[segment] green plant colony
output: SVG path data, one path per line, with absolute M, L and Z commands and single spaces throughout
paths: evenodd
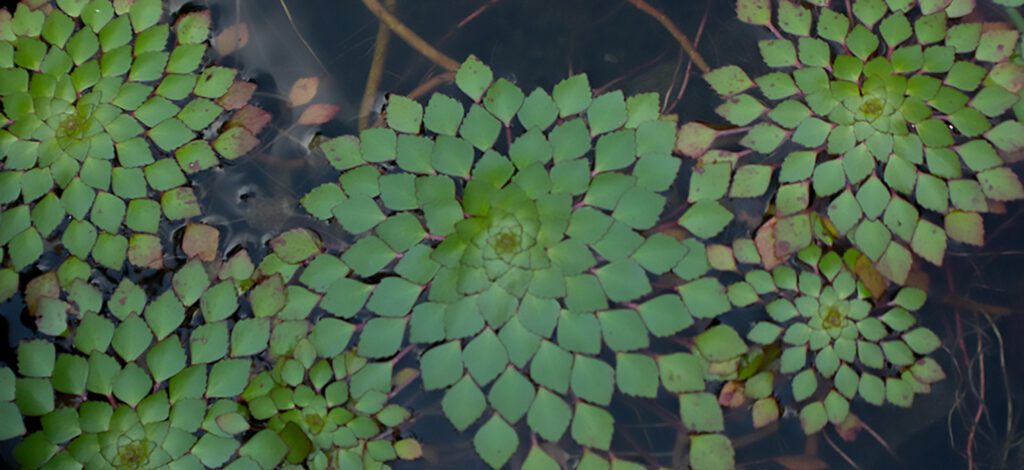
M 187 221 L 201 214 L 187 177 L 254 148 L 266 114 L 247 103 L 253 85 L 237 80 L 235 70 L 208 64 L 209 12 L 180 13 L 168 24 L 160 1 L 79 0 L 0 12 L 0 94 L 3 98 L 0 240 L 6 266 L 0 273 L 0 299 L 21 293 L 39 333 L 17 347 L 17 364 L 0 369 L 0 419 L 8 423 L 0 438 L 20 438 L 14 455 L 25 468 L 277 468 L 387 468 L 389 461 L 420 458 L 421 444 L 404 434 L 414 413 L 388 401 L 410 383 L 436 393 L 452 427 L 469 435 L 482 461 L 500 469 L 522 450 L 523 469 L 560 469 L 541 441 L 581 447 L 580 469 L 642 469 L 613 452 L 615 397 L 678 397 L 680 424 L 690 432 L 689 464 L 698 470 L 731 469 L 735 464 L 722 408 L 748 409 L 753 427 L 765 427 L 793 409 L 805 433 L 856 425 L 853 402 L 906 407 L 945 375 L 931 354 L 942 342 L 913 315 L 926 304 L 925 290 L 907 283 L 919 260 L 940 266 L 950 243 L 983 244 L 983 214 L 1024 196 L 1024 188 L 1002 157 L 1024 146 L 1020 33 L 965 20 L 975 4 L 967 0 L 854 0 L 850 12 L 831 9 L 827 0 L 737 0 L 738 19 L 766 30 L 771 38 L 758 43 L 767 72 L 753 77 L 735 65 L 715 69 L 704 77 L 723 102 L 717 111 L 729 126 L 685 123 L 661 114 L 658 94 L 594 93 L 585 74 L 528 94 L 471 56 L 456 73 L 457 97 L 435 92 L 425 103 L 392 94 L 379 125 L 354 135 L 324 138 L 317 149 L 337 171 L 337 180 L 314 188 L 300 202 L 312 217 L 336 223 L 354 238 L 346 249 L 330 254 L 311 230 L 294 229 L 274 237 L 265 254 L 219 253 L 217 228 Z M 153 292 L 125 278 L 107 295 L 95 280 L 101 269 L 165 268 L 165 252 L 185 254 L 168 272 L 168 286 Z M 737 215 L 749 200 L 768 206 L 754 231 L 741 227 Z M 59 264 L 20 286 L 20 272 L 49 264 L 46 247 L 61 247 Z M 158 230 L 185 220 L 180 245 L 164 247 Z M 755 321 L 736 322 L 730 311 L 757 312 Z M 397 368 L 410 352 L 418 366 Z M 726 150 L 734 135 L 742 148 Z

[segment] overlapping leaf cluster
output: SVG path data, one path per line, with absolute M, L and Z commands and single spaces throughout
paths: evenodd
M 55 2 L 19 3 L 13 14 L 0 10 L 0 97 L 4 106 L 0 115 L 0 205 L 0 247 L 7 247 L 6 260 L 14 273 L 34 264 L 48 247 L 58 242 L 70 255 L 110 269 L 119 270 L 126 260 L 139 267 L 161 268 L 163 247 L 157 233 L 162 220 L 176 221 L 199 215 L 199 208 L 187 176 L 218 164 L 220 158 L 235 159 L 251 149 L 265 120 L 251 118 L 265 113 L 246 104 L 256 85 L 237 80 L 235 69 L 206 65 L 210 28 L 210 11 L 182 13 L 169 25 L 163 1 L 68 0 Z M 12 274 L 5 271 L 1 291 L 10 290 Z
M 660 115 L 656 93 L 625 98 L 620 91 L 594 97 L 586 75 L 573 76 L 556 85 L 550 95 L 539 88 L 527 95 L 506 79 L 495 80 L 489 67 L 470 57 L 455 77 L 459 88 L 472 102 L 467 110 L 460 101 L 436 92 L 425 107 L 405 97 L 392 95 L 385 110 L 385 126 L 325 141 L 321 147 L 329 162 L 341 171 L 337 182 L 316 187 L 302 202 L 315 217 L 334 220 L 358 238 L 340 257 L 356 276 L 339 281 L 327 294 L 344 287 L 345 311 L 353 314 L 364 307 L 374 314 L 361 333 L 358 354 L 368 357 L 389 357 L 399 350 L 405 340 L 428 345 L 420 360 L 424 388 L 444 391 L 443 410 L 456 429 L 465 430 L 482 420 L 474 435 L 475 448 L 488 464 L 500 468 L 518 448 L 519 438 L 513 426 L 522 420 L 542 439 L 555 442 L 568 433 L 585 448 L 609 450 L 615 423 L 606 409 L 616 389 L 628 395 L 655 397 L 663 376 L 677 365 L 643 353 L 652 336 L 671 336 L 694 322 L 678 294 L 655 296 L 649 279 L 674 269 L 688 270 L 686 255 L 701 244 L 691 240 L 685 244 L 666 234 L 643 235 L 657 224 L 666 200 L 660 193 L 673 185 L 681 161 L 672 155 L 676 133 L 675 121 Z M 533 459 L 551 459 L 544 452 L 534 448 Z M 588 461 L 601 458 L 589 452 Z
M 775 397 L 775 378 L 780 374 L 792 376 L 788 382 L 793 402 L 804 404 L 800 410 L 801 423 L 808 434 L 816 432 L 828 423 L 841 426 L 849 417 L 850 401 L 859 396 L 870 404 L 881 405 L 886 401 L 901 407 L 910 407 L 915 394 L 930 392 L 930 385 L 944 378 L 941 366 L 927 356 L 941 346 L 939 338 L 926 327 L 917 326 L 913 313 L 924 304 L 927 295 L 918 288 L 904 287 L 886 304 L 875 304 L 853 274 L 852 266 L 859 253 L 852 249 L 845 258 L 833 251 L 825 252 L 813 246 L 801 251 L 799 271 L 788 266 L 779 266 L 770 273 L 762 270 L 748 272 L 746 278 L 767 302 L 765 306 L 769 319 L 756 322 L 747 335 L 747 339 L 765 349 L 781 350 L 777 369 L 768 366 L 761 370 L 749 370 L 743 379 L 745 395 L 755 401 L 753 408 L 755 426 L 760 427 L 779 418 L 779 405 Z
M 1013 60 L 1020 36 L 1016 30 L 990 28 L 965 18 L 974 10 L 974 1 L 855 0 L 849 13 L 830 9 L 827 1 L 812 1 L 813 7 L 793 0 L 739 0 L 736 8 L 740 21 L 766 27 L 776 37 L 758 42 L 762 60 L 773 71 L 752 79 L 737 66 L 727 66 L 708 73 L 706 79 L 725 100 L 717 112 L 735 126 L 750 126 L 740 143 L 750 151 L 772 155 L 784 153 L 774 205 L 777 224 L 765 229 L 776 240 L 775 253 L 781 260 L 811 243 L 814 201 L 827 201 L 819 214 L 827 215 L 829 228 L 848 239 L 876 264 L 885 276 L 898 283 L 905 282 L 915 254 L 937 266 L 942 263 L 949 240 L 981 246 L 984 233 L 981 215 L 1002 202 L 1024 198 L 1024 189 L 1015 174 L 1005 166 L 1002 154 L 1024 148 L 1021 97 L 1024 68 Z M 718 132 L 698 124 L 687 128 L 688 149 L 700 153 Z
M 70 340 L 68 348 L 46 339 L 27 340 L 19 346 L 17 373 L 3 368 L 2 403 L 6 440 L 26 433 L 23 418 L 38 419 L 42 429 L 26 436 L 15 448 L 15 456 L 24 469 L 68 465 L 125 468 L 197 467 L 268 468 L 304 464 L 309 468 L 338 467 L 358 463 L 372 467 L 397 458 L 418 458 L 419 445 L 412 439 L 397 440 L 390 434 L 410 416 L 406 410 L 386 403 L 392 390 L 392 363 L 374 363 L 344 352 L 356 326 L 313 311 L 321 296 L 312 290 L 325 285 L 325 276 L 344 276 L 344 272 L 317 272 L 319 242 L 310 232 L 299 229 L 273 239 L 274 252 L 255 265 L 244 250 L 221 262 L 217 254 L 218 232 L 210 226 L 189 225 L 185 230 L 181 249 L 189 258 L 170 275 L 170 287 L 154 296 L 125 278 L 107 299 L 90 281 L 88 271 L 70 277 L 58 271 L 45 274 L 28 283 L 25 301 L 40 323 L 62 324 Z M 299 284 L 288 283 L 300 269 Z

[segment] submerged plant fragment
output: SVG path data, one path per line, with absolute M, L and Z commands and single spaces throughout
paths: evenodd
M 811 243 L 809 214 L 821 200 L 826 231 L 847 239 L 874 262 L 882 274 L 896 283 L 904 283 L 915 256 L 940 266 L 950 241 L 981 246 L 985 234 L 981 215 L 1002 202 L 1024 198 L 1024 189 L 1015 173 L 1005 165 L 1003 155 L 1024 148 L 1021 98 L 1024 68 L 1014 60 L 1020 32 L 986 27 L 968 18 L 975 2 L 893 2 L 854 0 L 848 13 L 792 1 L 738 0 L 736 9 L 742 22 L 768 27 L 776 36 L 759 42 L 761 57 L 772 72 L 752 78 L 735 65 L 715 69 L 704 77 L 724 101 L 717 112 L 732 124 L 747 129 L 741 144 L 752 152 L 783 156 L 773 222 L 763 237 L 775 240 L 772 255 L 782 260 Z M 688 131 L 690 150 L 702 151 L 715 138 L 715 131 L 697 125 Z
M 0 128 L 0 247 L 7 247 L 5 263 L 15 272 L 35 264 L 46 248 L 60 244 L 71 256 L 117 271 L 127 261 L 140 268 L 161 268 L 164 249 L 157 233 L 162 220 L 178 221 L 200 215 L 196 197 L 189 183 L 189 175 L 217 165 L 221 159 L 237 159 L 253 147 L 258 132 L 228 118 L 237 109 L 263 113 L 247 104 L 255 85 L 237 80 L 237 70 L 206 63 L 211 23 L 208 10 L 181 14 L 173 25 L 168 23 L 164 2 L 157 0 L 122 2 L 99 0 L 91 2 L 20 2 L 13 13 L 0 13 L 0 95 L 3 107 Z

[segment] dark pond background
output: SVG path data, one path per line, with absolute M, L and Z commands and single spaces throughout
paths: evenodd
M 949 375 L 930 395 L 916 397 L 913 409 L 876 408 L 859 401 L 852 408 L 873 431 L 862 431 L 849 443 L 831 429 L 807 439 L 791 413 L 778 424 L 756 432 L 751 428 L 748 410 L 741 408 L 727 415 L 727 428 L 737 448 L 737 463 L 740 468 L 809 470 L 825 468 L 852 468 L 850 460 L 863 469 L 967 469 L 966 442 L 974 427 L 974 468 L 1024 469 L 1023 432 L 1019 429 L 1024 385 L 1024 295 L 1024 204 L 1009 204 L 1005 213 L 986 217 L 987 245 L 982 249 L 951 245 L 944 268 L 922 267 L 921 281 L 929 286 L 930 300 L 918 317 L 944 339 L 946 347 L 935 354 Z M 221 60 L 240 69 L 259 86 L 255 101 L 273 114 L 272 131 L 264 133 L 262 148 L 232 165 L 200 174 L 196 183 L 206 222 L 221 228 L 222 249 L 246 248 L 255 255 L 269 237 L 288 228 L 305 225 L 319 232 L 329 247 L 340 248 L 348 242 L 334 229 L 306 217 L 296 202 L 305 192 L 336 174 L 320 156 L 307 150 L 318 131 L 331 136 L 357 132 L 359 106 L 373 54 L 378 23 L 359 0 L 214 0 L 193 3 L 211 8 L 218 28 L 242 22 L 249 28 L 249 44 Z M 623 0 L 397 0 L 396 15 L 427 41 L 459 62 L 472 53 L 527 92 L 538 86 L 549 89 L 568 74 L 586 72 L 594 88 L 624 89 L 626 95 L 655 90 L 663 94 L 666 113 L 678 114 L 680 121 L 722 122 L 713 112 L 720 101 L 701 80 L 696 66 L 686 80 L 688 61 L 676 42 L 658 23 Z M 730 0 L 650 0 L 693 40 L 699 38 L 699 51 L 712 67 L 736 63 L 754 76 L 764 71 L 755 43 L 768 33 L 736 21 Z M 616 420 L 615 455 L 649 465 L 685 468 L 686 432 L 678 427 L 677 399 L 663 391 L 656 403 L 617 395 L 612 406 Z M 473 427 L 461 435 L 447 422 L 440 410 L 441 393 L 424 393 L 416 382 L 399 393 L 397 400 L 413 410 L 415 418 L 406 431 L 425 444 L 425 460 L 395 465 L 402 468 L 486 468 L 472 450 Z M 408 93 L 442 71 L 393 36 L 379 92 Z M 319 128 L 293 125 L 300 111 L 289 108 L 286 95 L 296 78 L 318 76 L 321 82 L 314 102 L 340 106 L 336 119 Z M 0 329 L 12 348 L 28 331 L 19 315 L 23 306 L 16 300 L 0 306 L 7 322 Z M 981 17 L 1003 22 L 1006 14 L 987 0 L 979 0 Z M 546 449 L 572 463 L 579 451 L 566 436 L 561 452 L 552 445 Z M 765 209 L 763 200 L 738 217 L 756 227 Z M 666 352 L 678 344 L 663 340 L 654 347 Z M 399 367 L 415 367 L 415 358 L 409 355 Z M 443 85 L 437 90 L 455 95 L 453 85 Z M 172 11 L 186 2 L 171 0 Z M 529 434 L 523 430 L 520 442 L 528 442 Z M 2 355 L 10 364 L 12 349 Z M 162 276 L 150 280 L 162 285 Z

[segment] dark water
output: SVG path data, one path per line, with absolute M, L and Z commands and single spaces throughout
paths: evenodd
M 987 244 L 984 250 L 952 245 L 943 269 L 926 269 L 931 298 L 918 317 L 944 339 L 945 347 L 936 353 L 949 378 L 935 386 L 931 395 L 917 395 L 913 409 L 877 408 L 857 400 L 851 409 L 871 428 L 846 442 L 831 429 L 807 438 L 792 415 L 763 430 L 753 430 L 744 407 L 728 413 L 726 427 L 736 446 L 739 468 L 852 468 L 847 458 L 863 469 L 967 468 L 966 447 L 973 428 L 975 468 L 1024 469 L 1024 433 L 1018 427 L 1024 408 L 1024 326 L 1022 289 L 1024 285 L 1024 206 L 1010 204 L 1005 213 L 986 218 Z M 206 222 L 221 228 L 223 251 L 243 247 L 256 254 L 271 235 L 292 227 L 309 227 L 321 234 L 330 248 L 342 248 L 348 242 L 332 228 L 306 217 L 297 202 L 304 193 L 336 174 L 319 156 L 307 150 L 317 134 L 336 135 L 357 132 L 361 100 L 373 54 L 378 22 L 360 2 L 355 0 L 212 0 L 202 3 L 214 12 L 214 23 L 222 27 L 242 22 L 249 28 L 249 44 L 223 60 L 259 84 L 256 102 L 274 115 L 259 151 L 222 168 L 201 173 L 196 182 Z M 680 121 L 722 122 L 713 111 L 720 101 L 702 81 L 695 67 L 687 80 L 688 59 L 660 25 L 622 0 L 398 0 L 396 15 L 429 42 L 459 62 L 472 53 L 523 89 L 550 88 L 568 74 L 586 72 L 595 89 L 607 86 L 630 94 L 649 91 L 662 92 L 666 113 L 678 114 Z M 611 407 L 616 420 L 614 454 L 646 465 L 685 469 L 685 430 L 679 427 L 677 399 L 663 391 L 656 402 L 617 395 Z M 736 63 L 754 76 L 765 69 L 754 46 L 763 32 L 736 20 L 729 0 L 668 0 L 654 3 L 691 39 L 699 39 L 698 50 L 712 67 Z M 425 460 L 395 465 L 402 468 L 486 468 L 471 447 L 474 428 L 457 433 L 440 411 L 441 393 L 424 393 L 415 383 L 398 394 L 397 401 L 413 410 L 415 418 L 407 430 L 425 445 Z M 442 71 L 393 36 L 379 91 L 407 94 Z M 287 106 L 287 93 L 297 78 L 316 76 L 321 82 L 314 102 L 339 105 L 338 117 L 320 128 L 293 125 L 300 111 Z M 2 306 L 10 345 L 29 332 L 18 318 L 22 306 L 17 299 Z M 986 18 L 1003 19 L 1000 9 L 979 8 Z M 568 437 L 564 439 L 566 454 L 578 452 Z M 749 207 L 757 222 L 765 206 Z M 675 343 L 662 341 L 654 349 L 670 350 Z M 411 354 L 398 367 L 415 367 Z M 453 85 L 443 85 L 437 90 L 454 95 Z M 172 9 L 185 2 L 171 1 Z

